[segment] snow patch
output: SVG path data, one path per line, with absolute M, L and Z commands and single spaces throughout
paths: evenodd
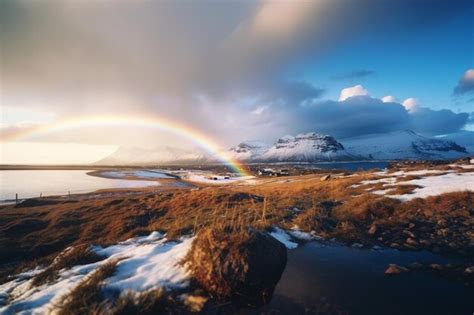
M 16 279 L 0 285 L 0 303 L 9 301 L 11 303 L 0 308 L 0 313 L 5 314 L 17 313 L 24 314 L 39 314 L 50 313 L 66 294 L 72 290 L 83 281 L 86 277 L 106 263 L 118 260 L 116 273 L 110 278 L 106 279 L 106 289 L 120 290 L 121 292 L 136 291 L 143 291 L 157 287 L 180 288 L 188 285 L 189 275 L 187 269 L 179 264 L 191 248 L 194 238 L 184 238 L 177 242 L 168 242 L 159 232 L 154 232 L 147 236 L 133 238 L 118 244 L 107 247 L 92 247 L 95 252 L 107 258 L 95 263 L 73 267 L 60 271 L 58 280 L 51 284 L 47 284 L 37 287 L 32 286 L 32 276 L 42 270 L 36 270 L 31 272 L 18 275 Z
M 398 185 L 417 185 L 422 187 L 416 188 L 411 194 L 395 195 L 390 195 L 389 197 L 398 199 L 404 201 L 408 201 L 417 198 L 425 198 L 431 196 L 439 195 L 445 193 L 461 191 L 474 191 L 474 173 L 448 173 L 448 174 L 437 176 L 432 176 L 403 182 Z
M 294 242 L 291 241 L 291 239 L 290 235 L 286 233 L 283 229 L 276 227 L 274 227 L 272 232 L 270 232 L 270 235 L 283 244 L 289 249 L 293 249 L 298 247 L 298 244 Z

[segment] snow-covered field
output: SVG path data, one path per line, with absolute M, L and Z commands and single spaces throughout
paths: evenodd
M 66 294 L 72 290 L 91 274 L 105 264 L 110 262 L 117 261 L 117 269 L 114 275 L 106 280 L 105 289 L 119 290 L 121 292 L 142 292 L 149 289 L 162 287 L 177 288 L 188 286 L 189 273 L 179 262 L 183 259 L 191 247 L 193 238 L 184 238 L 177 242 L 168 242 L 159 232 L 154 232 L 147 236 L 133 238 L 121 243 L 107 247 L 94 247 L 93 250 L 105 259 L 95 263 L 60 270 L 59 279 L 54 282 L 36 287 L 32 286 L 32 277 L 43 270 L 39 269 L 18 275 L 15 279 L 0 286 L 0 314 L 7 314 L 19 313 L 24 314 L 44 314 L 50 313 Z M 9 304 L 5 305 L 8 300 Z
M 248 182 L 255 178 L 254 176 L 240 176 L 231 174 L 227 175 L 223 175 L 215 174 L 209 171 L 191 170 L 184 170 L 180 171 L 175 171 L 169 172 L 180 177 L 181 179 L 193 182 L 218 185 L 234 183 L 239 182 Z
M 471 170 L 471 165 L 452 164 L 451 167 L 456 169 L 446 170 L 426 170 L 406 171 L 388 172 L 386 171 L 374 173 L 378 176 L 381 176 L 381 178 L 370 180 L 364 180 L 357 184 L 351 185 L 352 189 L 361 186 L 368 186 L 383 183 L 384 189 L 371 191 L 370 187 L 365 189 L 371 193 L 397 199 L 404 201 L 408 201 L 417 198 L 424 198 L 439 195 L 445 193 L 461 191 L 474 191 L 474 172 L 470 172 L 465 170 Z M 409 193 L 398 195 L 393 195 L 387 194 L 394 190 L 397 186 L 402 186 L 404 185 L 413 185 L 420 186 Z M 419 176 L 419 179 L 403 180 L 407 176 Z M 457 168 L 465 171 L 463 172 L 457 172 Z
M 464 191 L 474 191 L 474 173 L 450 173 L 442 175 L 425 177 L 425 178 L 406 181 L 398 184 L 401 185 L 414 185 L 421 186 L 420 188 L 416 188 L 411 194 L 396 195 L 392 195 L 388 197 L 399 199 L 403 201 L 407 201 L 416 198 L 425 198 L 429 196 L 433 196 L 451 192 Z

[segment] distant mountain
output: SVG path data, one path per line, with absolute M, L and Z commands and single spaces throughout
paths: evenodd
M 271 146 L 264 142 L 255 140 L 246 141 L 239 144 L 229 149 L 227 153 L 231 157 L 236 160 L 243 161 L 250 161 L 254 160 L 264 153 L 264 152 Z
M 469 155 L 465 147 L 459 145 L 455 142 L 441 139 L 442 138 L 433 138 L 425 137 L 408 130 L 387 133 L 366 135 L 352 138 L 341 139 L 341 141 L 347 150 L 353 154 L 366 156 L 371 159 L 383 160 L 406 159 L 429 159 L 433 160 L 440 159 L 455 159 Z
M 280 138 L 272 145 L 259 141 L 245 141 L 231 148 L 226 152 L 229 157 L 239 161 L 260 163 L 283 162 L 311 162 L 334 161 L 375 160 L 396 160 L 409 159 L 418 160 L 455 159 L 467 156 L 474 153 L 472 139 L 473 132 L 466 132 L 448 135 L 443 137 L 433 138 L 422 136 L 411 131 L 407 130 L 388 133 L 367 135 L 343 139 L 339 141 L 329 135 L 324 135 L 313 132 L 292 136 L 288 135 Z M 107 157 L 94 163 L 100 165 L 143 165 L 219 163 L 218 157 L 196 149 L 184 149 L 167 146 L 159 146 L 154 148 L 122 147 Z M 458 144 L 457 141 L 470 145 L 471 151 Z M 456 142 L 449 139 L 456 139 Z
M 435 138 L 442 140 L 452 141 L 466 148 L 466 149 L 469 153 L 474 154 L 474 131 L 460 131 L 458 132 L 449 134 L 437 137 Z
M 319 134 L 311 131 L 310 133 L 300 134 L 294 137 L 292 136 L 285 136 L 277 140 L 274 145 L 260 155 L 254 158 L 254 160 L 265 162 L 305 162 L 354 160 L 358 159 L 358 157 L 347 152 L 344 148 L 344 146 L 331 136 Z
M 184 163 L 193 163 L 207 161 L 209 158 L 205 154 L 198 150 L 190 150 L 166 146 L 160 146 L 149 148 L 123 146 L 118 148 L 115 152 L 105 158 L 93 163 L 99 165 L 146 165 L 161 164 Z

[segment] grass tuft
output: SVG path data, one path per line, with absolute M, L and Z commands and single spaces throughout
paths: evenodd
M 103 258 L 91 250 L 90 246 L 84 245 L 79 245 L 65 250 L 64 252 L 57 256 L 52 265 L 48 267 L 43 271 L 34 277 L 32 283 L 34 286 L 38 286 L 55 281 L 59 276 L 59 271 L 65 268 L 70 268 L 79 265 L 83 265 L 93 263 L 102 260 Z

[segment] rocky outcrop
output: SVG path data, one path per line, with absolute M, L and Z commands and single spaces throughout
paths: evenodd
M 235 303 L 255 306 L 262 305 L 270 301 L 275 287 L 279 280 L 286 265 L 287 255 L 285 246 L 266 233 L 254 230 L 234 232 L 230 233 L 223 229 L 207 229 L 200 232 L 193 244 L 192 248 L 186 258 L 186 263 L 191 273 L 193 280 L 213 297 L 219 300 L 231 300 Z

